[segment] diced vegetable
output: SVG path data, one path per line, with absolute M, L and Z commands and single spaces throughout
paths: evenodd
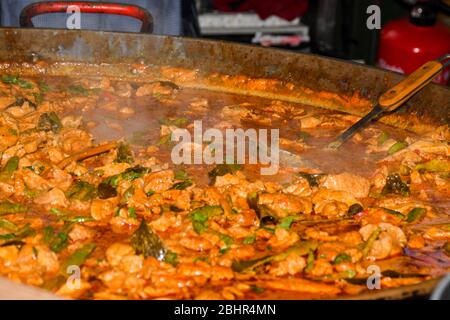
M 345 253 L 341 253 L 337 255 L 333 261 L 334 266 L 335 265 L 345 262 L 352 262 L 352 257 Z
M 199 234 L 203 233 L 207 228 L 207 222 L 209 218 L 223 214 L 223 210 L 221 206 L 203 206 L 192 211 L 190 215 L 190 218 L 192 222 L 193 226 L 195 232 Z
M 219 164 L 212 170 L 208 173 L 208 176 L 210 180 L 210 184 L 212 185 L 215 183 L 217 175 L 218 176 L 223 176 L 227 174 L 232 174 L 236 172 L 237 171 L 241 170 L 241 166 L 238 164 Z
M 378 143 L 377 141 L 378 146 L 382 146 L 390 137 L 388 133 L 384 132 L 382 132 L 378 138 Z
M 176 266 L 178 263 L 178 257 L 177 253 L 176 253 L 172 251 L 168 250 L 165 256 L 164 261 L 174 266 Z
M 243 244 L 249 245 L 252 244 L 256 241 L 256 235 L 249 235 L 251 236 L 247 236 L 245 239 L 244 237 Z
M 179 182 L 174 184 L 171 188 L 171 189 L 180 190 L 184 190 L 193 185 L 193 182 L 190 180 L 184 180 L 186 181 Z
M 305 272 L 311 272 L 314 266 L 315 257 L 313 249 L 308 252 L 306 263 Z
M 81 223 L 93 221 L 95 220 L 90 216 L 77 216 L 75 217 L 64 217 L 62 220 L 66 222 L 73 223 Z
M 362 251 L 363 257 L 366 257 L 369 253 L 373 245 L 373 244 L 377 239 L 382 231 L 381 228 L 377 228 L 376 230 L 372 232 L 368 239 L 365 243 Z
M 33 87 L 32 83 L 26 81 L 22 79 L 17 76 L 9 75 L 3 75 L 1 79 L 3 83 L 17 85 L 24 89 L 32 89 Z
M 186 125 L 189 121 L 187 118 L 181 117 L 179 118 L 171 119 L 167 118 L 163 118 L 159 120 L 159 123 L 163 125 L 169 126 L 182 127 Z
M 407 143 L 403 141 L 399 141 L 392 145 L 388 150 L 388 154 L 391 155 L 392 155 L 407 147 L 408 147 L 408 145 Z
M 312 187 L 318 187 L 321 179 L 322 178 L 326 176 L 326 174 L 311 174 L 303 172 L 299 172 L 298 175 L 303 178 L 307 180 L 311 188 Z
M 70 85 L 68 89 L 72 94 L 77 95 L 87 96 L 101 92 L 101 88 L 97 88 L 89 89 L 84 87 L 80 85 Z
M 9 221 L 4 219 L 0 219 L 0 228 L 2 228 L 7 230 L 12 231 L 14 232 L 19 230 L 18 226 L 12 222 Z
M 27 211 L 28 209 L 28 207 L 22 204 L 20 204 L 12 203 L 8 201 L 3 201 L 5 202 L 0 202 L 0 215 L 10 214 L 19 213 L 23 213 Z
M 422 208 L 413 208 L 408 214 L 406 218 L 406 222 L 410 223 L 419 221 L 425 217 L 426 213 L 426 209 Z
M 400 212 L 390 209 L 386 208 L 382 208 L 383 210 L 389 214 L 397 217 L 401 219 L 405 219 L 406 217 L 405 215 Z
M 21 242 L 21 240 L 28 237 L 33 236 L 36 234 L 35 230 L 32 228 L 30 224 L 26 224 L 24 227 L 20 228 L 17 232 L 8 234 L 1 234 L 0 236 L 0 240 L 4 240 L 8 241 L 4 243 L 0 246 L 16 245 L 16 244 Z
M 425 163 L 419 164 L 417 165 L 415 169 L 419 171 L 436 172 L 450 172 L 450 163 L 449 161 L 441 160 L 434 159 Z
M 84 245 L 69 256 L 63 264 L 62 270 L 66 270 L 68 266 L 81 266 L 86 260 L 96 247 L 96 244 L 92 243 L 89 243 Z
M 95 198 L 97 194 L 97 191 L 94 185 L 92 185 L 87 182 L 79 180 L 76 180 L 70 187 L 66 193 L 67 198 L 75 200 L 84 201 L 89 201 Z
M 233 271 L 238 272 L 252 271 L 258 267 L 271 262 L 277 262 L 282 261 L 292 253 L 297 254 L 301 256 L 305 256 L 310 254 L 310 252 L 314 252 L 317 248 L 317 242 L 311 241 L 302 241 L 299 245 L 290 248 L 284 252 L 274 255 L 267 256 L 253 260 L 235 261 L 232 263 L 232 267 Z
M 5 181 L 11 179 L 13 175 L 14 171 L 16 171 L 18 167 L 19 161 L 19 157 L 15 156 L 14 156 L 9 159 L 4 167 L 0 172 L 0 181 Z
M 385 186 L 383 187 L 382 191 L 382 195 L 393 194 L 398 194 L 404 196 L 409 196 L 410 192 L 410 190 L 407 184 L 403 182 L 399 174 L 392 174 L 387 177 Z
M 43 231 L 44 235 L 43 239 L 49 246 L 51 250 L 57 253 L 61 252 L 63 250 L 67 247 L 69 243 L 69 239 L 68 235 L 74 225 L 71 223 L 66 223 L 60 231 L 56 233 L 53 227 L 49 226 L 45 227 Z
M 296 219 L 297 218 L 293 216 L 290 216 L 283 218 L 279 224 L 278 225 L 279 228 L 287 229 L 291 229 L 290 228 L 292 224 Z
M 151 168 L 145 168 L 141 166 L 135 166 L 127 169 L 123 172 L 119 174 L 109 177 L 99 184 L 97 190 L 98 195 L 100 199 L 106 199 L 117 196 L 117 191 L 116 189 L 118 185 L 119 181 L 124 180 L 132 181 L 139 178 L 148 173 L 151 172 Z
M 38 121 L 38 126 L 36 127 L 40 130 L 47 131 L 51 131 L 55 133 L 58 133 L 62 128 L 63 127 L 61 122 L 59 118 L 55 112 L 50 112 L 46 113 L 43 113 L 40 117 Z
M 450 242 L 446 242 L 443 247 L 443 249 L 444 253 L 448 256 L 450 256 Z
M 136 254 L 142 254 L 146 257 L 153 257 L 159 260 L 164 260 L 167 253 L 163 243 L 157 234 L 152 231 L 148 226 L 144 219 L 140 225 L 140 226 L 133 234 L 130 241 L 132 245 L 135 250 Z
M 192 179 L 188 176 L 186 172 L 182 170 L 175 172 L 175 174 L 174 176 L 176 180 L 181 180 L 181 181 L 174 184 L 171 188 L 171 189 L 180 190 L 184 190 L 193 185 L 193 183 Z

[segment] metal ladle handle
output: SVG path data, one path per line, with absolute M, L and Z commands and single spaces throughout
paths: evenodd
M 443 62 L 450 58 L 450 54 L 448 54 L 434 61 L 427 62 L 422 66 L 411 74 L 405 79 L 383 94 L 379 99 L 379 106 L 385 111 L 392 111 L 399 107 L 427 85 L 432 82 L 437 75 L 450 64 L 450 60 L 446 62 Z

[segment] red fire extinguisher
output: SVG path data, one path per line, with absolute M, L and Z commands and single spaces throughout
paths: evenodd
M 443 24 L 437 21 L 437 12 L 436 7 L 427 2 L 425 3 L 419 3 L 413 7 L 408 18 L 397 19 L 386 24 L 382 30 L 381 35 L 378 58 L 378 65 L 383 68 L 394 71 L 409 74 L 428 61 L 436 59 L 450 52 L 450 29 Z M 441 84 L 449 84 L 450 72 L 450 68 L 446 68 L 434 81 Z M 447 6 L 440 2 L 441 8 Z

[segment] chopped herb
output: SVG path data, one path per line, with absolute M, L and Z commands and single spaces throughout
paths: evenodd
M 11 179 L 13 175 L 14 171 L 16 171 L 18 167 L 19 161 L 19 157 L 15 156 L 10 158 L 9 158 L 5 166 L 4 167 L 0 172 L 0 181 L 5 181 Z
M 135 219 L 137 219 L 136 210 L 135 208 L 128 208 L 129 217 Z
M 49 85 L 45 82 L 41 80 L 38 84 L 39 88 L 42 93 L 45 93 L 50 91 L 50 89 Z
M 70 223 L 66 223 L 61 230 L 55 234 L 55 230 L 50 226 L 44 228 L 44 240 L 49 246 L 51 250 L 57 253 L 61 252 L 61 251 L 67 247 L 69 243 L 69 239 L 68 234 L 71 230 L 74 224 Z
M 135 190 L 134 186 L 130 186 L 123 194 L 122 198 L 120 202 L 121 205 L 126 205 L 131 197 L 134 195 Z
M 144 219 L 142 221 L 140 227 L 134 232 L 130 240 L 132 245 L 135 250 L 136 254 L 142 254 L 146 257 L 153 257 L 159 260 L 164 260 L 167 253 L 163 243 L 157 234 L 152 231 L 148 226 Z
M 190 218 L 192 222 L 193 226 L 195 232 L 199 234 L 203 233 L 207 228 L 207 222 L 209 218 L 223 214 L 223 210 L 221 206 L 203 206 L 192 211 L 190 215 Z
M 251 285 L 250 288 L 252 291 L 258 294 L 262 293 L 266 290 L 264 288 L 258 287 L 255 285 Z
M 165 135 L 161 137 L 160 138 L 157 144 L 160 146 L 165 145 L 170 145 L 171 141 L 171 134 L 166 134 L 168 135 Z
M 406 220 L 406 222 L 410 223 L 419 221 L 425 217 L 426 213 L 426 209 L 422 208 L 413 208 L 408 214 Z
M 12 222 L 9 221 L 4 219 L 0 219 L 0 228 L 2 228 L 7 230 L 12 231 L 14 232 L 19 230 L 18 226 Z
M 145 168 L 141 166 L 135 166 L 127 169 L 123 172 L 119 174 L 111 176 L 106 179 L 98 185 L 98 195 L 100 199 L 106 199 L 117 196 L 117 191 L 116 189 L 118 185 L 119 181 L 123 180 L 132 181 L 141 177 L 151 171 L 149 168 Z
M 164 118 L 160 119 L 159 122 L 162 125 L 170 126 L 181 127 L 185 126 L 189 121 L 187 118 L 181 117 L 179 118 L 172 119 Z
M 251 236 L 247 236 L 243 241 L 243 244 L 249 245 L 252 244 L 256 241 L 256 235 L 249 235 Z
M 16 242 L 28 237 L 33 236 L 36 234 L 35 230 L 33 229 L 29 223 L 23 227 L 18 230 L 15 233 L 5 234 L 0 235 L 0 240 L 4 240 L 9 241 L 5 244 L 4 242 L 2 245 L 3 246 L 14 244 Z
M 403 141 L 399 141 L 392 145 L 388 150 L 388 154 L 391 155 L 392 155 L 407 147 L 408 147 L 408 145 L 407 143 Z
M 174 266 L 176 266 L 178 263 L 178 257 L 177 253 L 176 253 L 172 251 L 168 250 L 165 256 L 164 261 Z
M 10 214 L 19 213 L 23 213 L 27 211 L 28 209 L 26 205 L 20 204 L 12 203 L 8 201 L 3 201 L 5 202 L 0 202 L 0 215 Z
M 378 143 L 377 141 L 378 146 L 382 146 L 390 137 L 388 133 L 384 132 L 382 132 L 378 138 Z
M 170 189 L 179 190 L 184 190 L 193 185 L 193 182 L 190 180 L 185 180 L 174 184 Z
M 297 218 L 293 216 L 290 216 L 283 218 L 279 224 L 278 225 L 279 228 L 287 229 L 291 229 L 290 228 L 292 224 L 296 219 Z
M 120 143 L 119 144 L 117 150 L 117 156 L 115 160 L 115 162 L 120 163 L 133 163 L 134 160 L 133 155 L 128 144 L 122 142 Z
M 36 127 L 40 130 L 47 131 L 51 131 L 54 133 L 58 133 L 62 128 L 62 124 L 59 118 L 55 112 L 49 112 L 47 113 L 43 113 L 40 117 L 38 121 L 38 126 Z
M 17 85 L 24 89 L 32 89 L 33 87 L 32 83 L 26 81 L 22 79 L 17 76 L 7 75 L 3 75 L 1 79 L 3 83 Z
M 223 176 L 227 174 L 232 174 L 236 172 L 237 171 L 241 170 L 241 166 L 238 164 L 219 164 L 212 170 L 208 173 L 208 177 L 210 178 L 210 183 L 214 185 L 217 176 Z
M 343 262 L 352 262 L 352 257 L 345 253 L 341 253 L 337 255 L 333 261 L 334 266 L 335 265 L 339 264 Z
M 397 217 L 401 219 L 405 219 L 405 215 L 401 213 L 401 212 L 386 208 L 382 208 L 383 210 L 389 214 Z

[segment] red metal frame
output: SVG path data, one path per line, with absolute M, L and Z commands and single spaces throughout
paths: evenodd
M 81 13 L 99 13 L 121 15 L 132 17 L 142 21 L 141 32 L 150 33 L 153 31 L 153 19 L 151 14 L 145 9 L 141 7 L 133 5 L 118 3 L 99 3 L 88 1 L 45 1 L 31 4 L 25 7 L 20 14 L 20 27 L 33 27 L 32 18 L 38 15 L 50 13 L 56 13 L 67 12 L 68 6 L 78 6 Z

